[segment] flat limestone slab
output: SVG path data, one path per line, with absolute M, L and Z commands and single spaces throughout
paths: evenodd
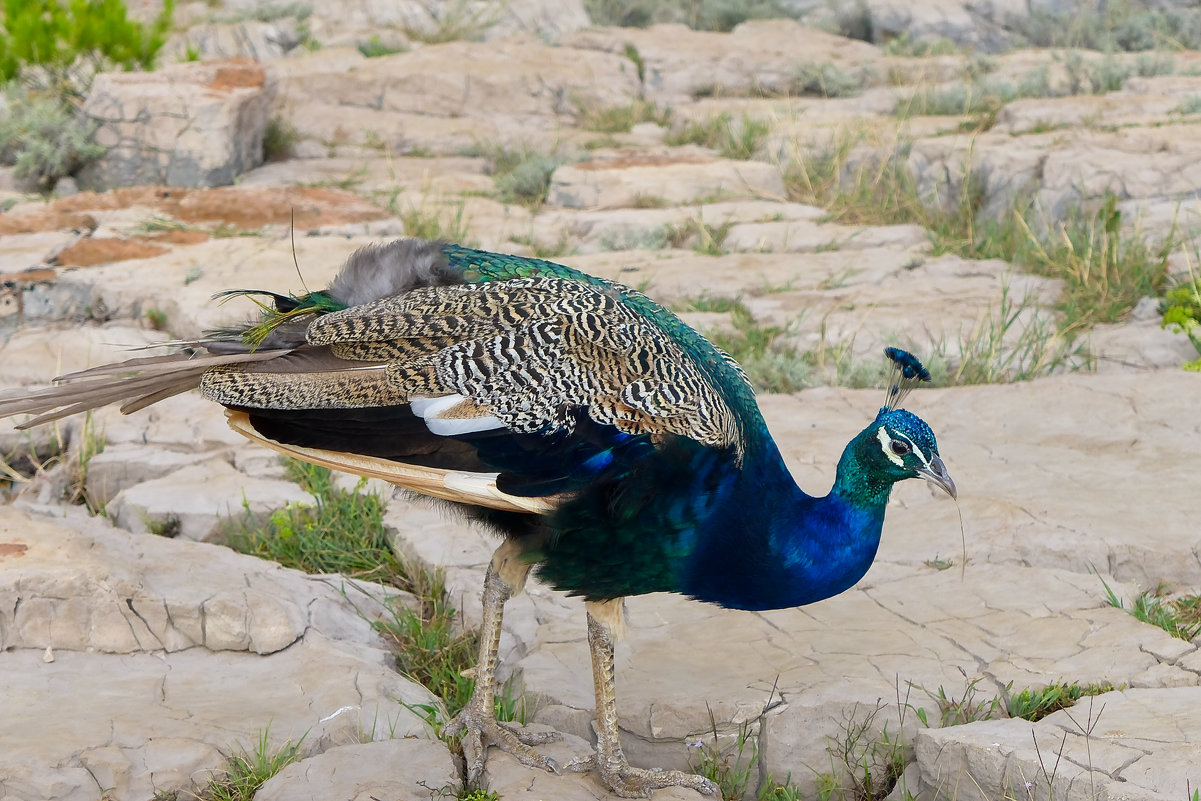
M 378 738 L 432 735 L 425 723 L 400 704 L 431 704 L 429 692 L 395 673 L 366 616 L 375 601 L 349 587 L 312 577 L 218 547 L 129 533 L 85 517 L 79 531 L 0 506 L 0 709 L 0 796 L 15 799 L 95 799 L 111 787 L 112 798 L 151 798 L 155 792 L 189 788 L 223 765 L 230 750 L 253 749 L 264 731 L 272 748 L 304 737 L 305 753 Z
M 918 760 L 935 767 L 923 773 L 923 791 L 970 801 L 1007 797 L 1052 797 L 1069 801 L 1091 801 L 1095 799 L 1133 799 L 1145 801 L 1189 798 L 1201 772 L 1201 686 L 1156 690 L 1129 690 L 1101 695 L 1032 724 L 1022 720 L 986 721 L 952 729 L 921 731 L 916 740 Z

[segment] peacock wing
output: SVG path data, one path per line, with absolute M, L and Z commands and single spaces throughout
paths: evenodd
M 299 352 L 268 362 L 215 369 L 203 376 L 202 391 L 216 402 L 248 412 L 252 428 L 272 431 L 292 443 L 335 452 L 363 453 L 406 464 L 496 475 L 496 487 L 517 498 L 560 496 L 580 490 L 596 472 L 623 460 L 643 458 L 672 437 L 681 437 L 715 451 L 739 451 L 739 420 L 711 377 L 674 337 L 625 301 L 613 288 L 559 277 L 535 276 L 504 281 L 425 287 L 321 316 L 310 323 L 306 339 L 319 358 Z M 322 414 L 321 410 L 374 409 L 373 415 L 352 431 L 346 415 Z M 384 446 L 380 441 L 383 429 L 404 429 L 403 444 Z M 289 426 L 284 418 L 302 416 L 305 424 Z

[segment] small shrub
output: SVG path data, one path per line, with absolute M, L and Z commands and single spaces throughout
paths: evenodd
M 378 34 L 372 36 L 365 41 L 360 42 L 355 46 L 363 56 L 367 58 L 372 58 L 381 57 L 398 53 L 405 52 L 406 48 L 402 45 L 385 43 Z
M 515 202 L 535 207 L 540 205 L 545 201 L 554 170 L 571 160 L 565 155 L 553 152 L 542 152 L 529 147 L 513 148 L 494 146 L 471 149 L 469 155 L 483 155 L 488 161 L 487 171 L 492 175 L 499 199 L 505 202 Z
M 804 63 L 797 67 L 792 90 L 795 95 L 834 98 L 857 96 L 862 91 L 865 81 L 863 74 L 855 75 L 831 63 Z
M 294 123 L 277 114 L 270 119 L 264 132 L 263 144 L 264 158 L 268 161 L 282 160 L 291 156 L 296 145 L 300 139 L 300 134 Z
M 80 57 L 103 58 L 129 69 L 151 67 L 169 32 L 175 0 L 164 0 L 163 9 L 150 27 L 130 19 L 123 0 L 3 0 L 3 27 L 0 31 L 0 82 L 11 80 L 29 66 L 40 65 L 64 71 Z
M 9 104 L 7 116 L 0 120 L 0 163 L 15 164 L 15 177 L 38 191 L 50 191 L 59 179 L 72 173 L 105 154 L 105 149 L 91 141 L 97 125 L 81 118 L 75 108 L 64 98 L 30 93 L 22 87 L 13 85 L 8 92 Z
M 1188 278 L 1179 285 L 1167 292 L 1163 304 L 1162 326 L 1186 335 L 1200 355 L 1201 353 L 1201 279 L 1190 270 Z M 1184 365 L 1187 370 L 1201 372 L 1201 358 Z

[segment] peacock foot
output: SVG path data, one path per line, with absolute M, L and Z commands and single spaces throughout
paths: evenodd
M 618 796 L 628 798 L 643 798 L 651 796 L 653 790 L 678 786 L 692 789 L 702 794 L 720 797 L 717 785 L 705 777 L 677 770 L 659 769 L 643 769 L 630 766 L 623 756 L 618 759 L 599 759 L 594 755 L 584 759 L 573 760 L 565 768 L 572 772 L 585 772 L 595 769 L 599 772 L 603 783 Z
M 537 732 L 512 729 L 497 721 L 492 710 L 484 710 L 472 700 L 446 726 L 443 731 L 445 737 L 454 737 L 462 734 L 461 743 L 467 767 L 467 784 L 474 787 L 485 767 L 487 746 L 495 746 L 517 758 L 522 764 L 557 774 L 561 771 L 556 761 L 539 753 L 533 746 L 542 745 L 560 740 L 561 735 L 554 731 Z

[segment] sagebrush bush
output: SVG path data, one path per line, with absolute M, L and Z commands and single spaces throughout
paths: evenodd
M 0 163 L 15 164 L 15 177 L 37 191 L 51 190 L 58 180 L 104 154 L 105 149 L 91 141 L 96 125 L 80 117 L 73 105 L 57 96 L 31 93 L 19 86 L 12 86 L 7 93 L 7 111 L 0 116 Z

